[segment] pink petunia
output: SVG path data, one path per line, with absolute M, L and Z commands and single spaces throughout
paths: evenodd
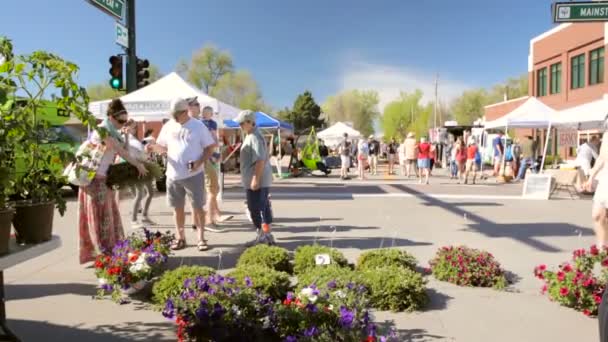
M 594 295 L 594 300 L 596 304 L 600 304 L 602 301 L 602 297 L 597 295 Z
M 590 248 L 590 254 L 594 256 L 597 256 L 599 254 L 599 250 L 596 245 L 592 245 Z
M 570 264 L 565 264 L 563 267 L 563 271 L 566 272 L 572 272 L 573 269 L 572 268 Z
M 544 284 L 542 288 L 541 289 L 541 294 L 545 295 L 544 294 L 547 292 L 547 288 L 548 290 L 547 284 Z
M 584 308 L 583 313 L 585 316 L 589 316 L 591 315 L 591 311 L 587 309 L 585 309 Z
M 558 281 L 563 282 L 565 278 L 565 274 L 561 271 L 558 271 L 557 273 L 557 277 Z
M 583 283 L 583 286 L 586 287 L 593 286 L 594 284 L 594 279 L 591 277 L 587 278 Z
M 569 293 L 569 289 L 565 287 L 561 287 L 563 288 L 560 288 L 560 295 L 563 296 L 567 296 Z

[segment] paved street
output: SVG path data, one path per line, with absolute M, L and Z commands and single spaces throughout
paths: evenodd
M 529 201 L 499 197 L 517 195 L 521 185 L 483 185 L 460 187 L 444 184 L 449 181 L 439 179 L 437 184 L 422 186 L 394 180 L 373 180 L 364 185 L 353 181 L 347 185 L 332 184 L 332 180 L 303 179 L 280 181 L 273 193 L 273 207 L 276 218 L 275 233 L 279 245 L 292 250 L 301 245 L 316 242 L 340 248 L 353 263 L 362 251 L 374 248 L 392 246 L 406 249 L 417 257 L 424 268 L 438 247 L 448 244 L 463 244 L 491 251 L 510 273 L 515 282 L 508 291 L 500 292 L 489 289 L 462 288 L 430 279 L 429 290 L 432 302 L 424 311 L 413 313 L 376 313 L 377 321 L 394 321 L 404 341 L 597 341 L 597 322 L 569 309 L 563 308 L 539 295 L 540 283 L 532 276 L 533 267 L 540 263 L 555 265 L 568 259 L 573 249 L 588 246 L 594 241 L 589 218 L 590 201 Z M 96 281 L 92 270 L 77 264 L 77 238 L 75 198 L 71 197 L 65 217 L 55 217 L 55 230 L 63 239 L 63 248 L 5 271 L 9 325 L 26 341 L 175 341 L 173 325 L 156 312 L 142 309 L 142 304 L 117 305 L 110 301 L 93 300 Z M 223 233 L 207 233 L 212 250 L 204 253 L 197 252 L 193 247 L 180 252 L 171 259 L 172 268 L 181 264 L 202 264 L 226 270 L 233 267 L 244 242 L 252 238 L 253 234 L 242 212 L 243 204 L 239 189 L 229 179 L 223 206 L 225 212 L 236 216 Z M 152 204 L 152 217 L 161 229 L 171 228 L 171 215 L 164 205 L 164 198 L 158 196 Z M 130 200 L 121 201 L 124 222 L 128 222 Z M 189 231 L 189 242 L 194 242 L 194 233 Z

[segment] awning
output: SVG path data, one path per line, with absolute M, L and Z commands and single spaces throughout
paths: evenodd
M 575 127 L 580 130 L 601 128 L 608 117 L 608 99 L 604 98 L 604 99 L 594 101 L 560 111 L 557 114 L 554 121 L 554 125 Z
M 279 128 L 290 131 L 293 131 L 293 127 L 291 124 L 282 121 L 275 118 L 270 115 L 263 112 L 256 112 L 256 127 L 266 129 L 273 128 L 277 129 Z M 235 129 L 239 128 L 239 124 L 231 119 L 224 120 L 224 124 L 226 128 L 231 128 Z
M 485 122 L 484 129 L 507 128 L 546 128 L 555 119 L 557 112 L 552 108 L 546 105 L 534 97 L 530 97 L 530 98 L 514 110 L 500 118 L 492 121 Z

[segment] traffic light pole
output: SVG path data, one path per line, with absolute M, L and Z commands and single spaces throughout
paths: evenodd
M 136 68 L 137 64 L 136 47 L 136 36 L 135 13 L 135 0 L 126 0 L 126 11 L 127 13 L 126 24 L 128 31 L 128 39 L 127 60 L 126 77 L 127 93 L 137 90 L 137 73 Z

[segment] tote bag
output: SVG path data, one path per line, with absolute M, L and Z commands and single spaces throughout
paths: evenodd
M 89 141 L 85 141 L 79 148 L 76 153 L 76 160 L 68 165 L 64 171 L 63 175 L 67 178 L 69 183 L 80 187 L 88 186 L 94 178 L 105 152 L 105 145 L 101 144 L 95 144 Z

